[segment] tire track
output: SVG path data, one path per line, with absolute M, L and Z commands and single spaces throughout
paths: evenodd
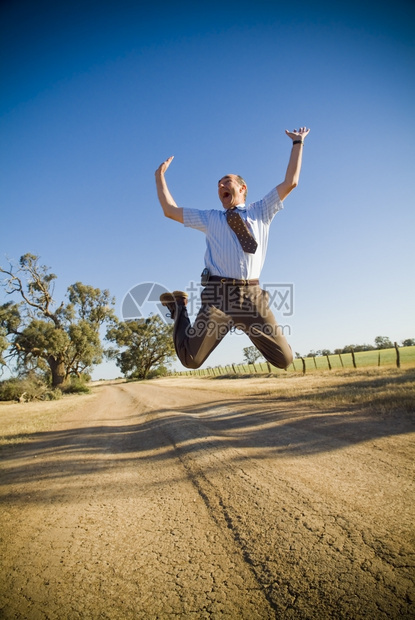
M 236 547 L 237 552 L 241 555 L 245 563 L 263 592 L 272 610 L 277 613 L 278 609 L 263 582 L 261 578 L 261 574 L 256 568 L 255 563 L 247 547 L 241 538 L 238 529 L 235 525 L 233 519 L 216 487 L 211 483 L 201 470 L 197 468 L 188 455 L 176 442 L 172 434 L 165 432 L 174 447 L 190 481 L 197 491 L 208 511 L 210 517 L 219 528 L 224 532 L 227 528 Z

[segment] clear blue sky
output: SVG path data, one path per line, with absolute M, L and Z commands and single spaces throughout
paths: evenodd
M 1 2 L 0 235 L 1 265 L 28 252 L 36 254 L 57 274 L 56 299 L 61 302 L 68 285 L 77 281 L 110 290 L 117 300 L 116 311 L 120 317 L 123 298 L 132 287 L 143 282 L 156 282 L 169 289 L 182 289 L 197 280 L 203 267 L 205 236 L 164 218 L 156 196 L 153 171 L 167 156 L 176 155 L 167 175 L 170 188 L 179 206 L 220 209 L 216 181 L 227 172 L 241 174 L 249 184 L 248 202 L 257 200 L 283 179 L 291 145 L 283 130 L 305 125 L 312 128 L 306 143 L 300 183 L 272 224 L 268 254 L 261 281 L 268 284 L 289 283 L 294 285 L 293 315 L 278 315 L 294 351 L 306 354 L 312 350 L 373 341 L 378 334 L 398 341 L 415 336 L 414 241 L 415 234 L 414 195 L 415 8 L 412 2 L 238 2 L 175 2 L 91 1 L 33 2 L 16 0 Z M 228 336 L 205 365 L 215 365 L 243 361 L 242 348 L 251 344 L 244 335 Z M 109 365 L 96 369 L 94 378 L 117 376 L 120 370 Z

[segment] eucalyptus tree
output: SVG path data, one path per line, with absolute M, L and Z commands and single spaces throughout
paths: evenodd
M 122 322 L 108 331 L 107 339 L 116 343 L 121 349 L 115 355 L 116 363 L 127 378 L 145 379 L 150 371 L 162 367 L 175 357 L 175 352 L 172 335 L 173 325 L 168 325 L 157 315 L 152 315 L 148 318 L 134 321 Z
M 0 362 L 4 364 L 8 358 L 14 359 L 18 366 L 26 368 L 36 366 L 50 373 L 52 387 L 60 387 L 71 374 L 79 376 L 90 371 L 96 365 L 102 361 L 105 353 L 100 336 L 100 329 L 104 324 L 113 325 L 118 322 L 113 309 L 114 301 L 108 290 L 102 290 L 77 282 L 67 288 L 67 301 L 56 304 L 53 298 L 56 275 L 50 272 L 49 268 L 40 264 L 38 256 L 27 253 L 21 257 L 17 266 L 11 263 L 7 269 L 0 267 L 0 273 L 4 274 L 2 285 L 5 292 L 11 299 L 0 306 Z

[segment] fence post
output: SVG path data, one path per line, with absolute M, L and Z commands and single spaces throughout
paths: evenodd
M 307 374 L 306 373 L 306 363 L 304 358 L 302 356 L 301 358 L 302 361 L 303 375 Z
M 396 353 L 396 365 L 399 369 L 400 367 L 400 355 L 399 348 L 397 342 L 394 342 L 394 345 Z
M 356 370 L 357 366 L 356 363 L 355 354 L 353 349 L 351 349 L 352 360 L 353 362 L 353 366 Z
M 342 368 L 344 368 L 344 364 L 340 353 L 339 352 L 339 356 Z
M 330 362 L 329 355 L 326 355 L 327 360 L 328 364 L 329 371 L 330 370 L 332 370 L 332 367 Z

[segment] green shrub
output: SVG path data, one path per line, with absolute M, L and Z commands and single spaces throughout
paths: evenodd
M 84 393 L 85 394 L 90 393 L 90 388 L 86 385 L 86 381 L 84 378 L 74 377 L 70 377 L 69 381 L 64 384 L 61 389 L 64 394 L 80 394 Z
M 151 370 L 150 370 L 147 376 L 147 379 L 150 379 L 158 377 L 164 377 L 168 375 L 168 369 L 163 365 L 161 365 L 156 368 Z
M 55 399 L 60 397 L 62 395 L 55 394 L 56 390 L 52 390 L 45 382 L 38 378 L 34 377 L 28 377 L 24 378 L 11 378 L 0 383 L 0 400 L 3 401 L 12 401 L 10 400 L 29 402 L 35 400 Z
M 5 380 L 0 383 L 0 401 L 4 401 L 19 400 L 19 399 L 23 392 L 23 390 L 18 379 L 10 379 L 9 380 Z
M 62 391 L 58 388 L 54 389 L 50 389 L 46 391 L 43 395 L 42 400 L 52 401 L 53 400 L 58 400 L 62 398 Z

